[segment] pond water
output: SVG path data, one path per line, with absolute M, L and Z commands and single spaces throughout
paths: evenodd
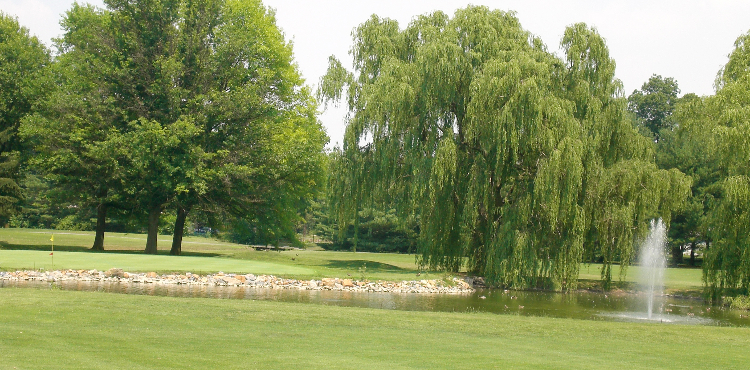
M 262 289 L 246 287 L 183 285 L 135 284 L 104 282 L 62 281 L 53 283 L 33 281 L 0 281 L 0 287 L 22 287 L 44 289 L 57 288 L 65 290 L 100 291 L 113 293 L 203 298 L 263 300 L 411 311 L 473 312 L 595 320 L 643 322 L 696 325 L 741 326 L 750 327 L 747 311 L 731 310 L 716 306 L 710 306 L 699 300 L 670 297 L 656 297 L 653 319 L 647 319 L 645 297 L 633 294 L 606 294 L 590 292 L 579 292 L 565 293 L 526 291 L 508 291 L 493 289 L 483 289 L 467 295 L 374 293 L 340 291 L 281 289 Z

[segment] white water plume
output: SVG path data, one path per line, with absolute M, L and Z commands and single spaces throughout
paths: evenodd
M 647 309 L 648 319 L 652 319 L 655 295 L 661 295 L 663 287 L 663 277 L 666 264 L 666 260 L 664 252 L 666 245 L 666 228 L 662 220 L 651 220 L 651 226 L 649 235 L 642 245 L 640 257 L 641 271 L 641 277 L 640 281 L 645 291 L 644 292 L 647 296 Z

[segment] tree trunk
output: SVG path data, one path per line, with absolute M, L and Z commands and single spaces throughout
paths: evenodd
M 177 215 L 174 228 L 174 232 L 172 246 L 170 252 L 171 255 L 181 255 L 181 244 L 183 236 L 185 222 L 188 212 L 184 207 L 179 207 L 177 211 Z
M 671 250 L 672 254 L 672 262 L 675 267 L 679 266 L 678 265 L 683 263 L 683 251 L 682 246 L 672 246 Z
M 157 254 L 157 249 L 158 227 L 161 211 L 161 207 L 155 207 L 150 210 L 148 220 L 148 231 L 147 242 L 146 246 L 145 253 L 150 254 Z
M 107 204 L 102 202 L 97 207 L 97 219 L 95 240 L 91 250 L 103 251 L 104 249 L 103 245 L 106 222 Z

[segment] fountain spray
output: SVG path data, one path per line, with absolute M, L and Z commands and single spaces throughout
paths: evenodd
M 660 219 L 651 221 L 650 232 L 642 247 L 640 259 L 641 265 L 641 282 L 647 295 L 647 309 L 648 319 L 652 319 L 654 299 L 657 294 L 661 294 L 663 287 L 663 276 L 666 265 L 666 259 L 664 254 L 664 250 L 666 245 L 666 228 L 661 218 Z

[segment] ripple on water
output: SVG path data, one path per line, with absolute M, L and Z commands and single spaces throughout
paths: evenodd
M 713 319 L 699 316 L 680 315 L 668 314 L 652 314 L 650 319 L 647 312 L 605 312 L 598 315 L 604 317 L 618 321 L 633 322 L 663 323 L 668 324 L 681 324 L 704 325 L 716 325 L 717 321 Z

